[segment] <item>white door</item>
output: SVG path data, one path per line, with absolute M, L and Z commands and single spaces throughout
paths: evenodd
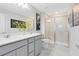
M 68 18 L 66 16 L 63 16 L 59 17 L 55 17 L 55 42 L 58 44 L 68 45 L 68 40 L 69 42 L 68 36 L 69 32 L 68 34 Z

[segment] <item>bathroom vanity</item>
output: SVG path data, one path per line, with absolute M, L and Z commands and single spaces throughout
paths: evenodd
M 36 56 L 40 54 L 41 52 L 41 48 L 42 44 L 41 46 L 42 42 L 41 44 L 42 35 L 39 33 L 35 33 L 31 34 L 19 35 L 7 38 L 0 38 L 0 56 Z

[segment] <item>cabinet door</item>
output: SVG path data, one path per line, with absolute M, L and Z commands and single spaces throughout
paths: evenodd
M 41 39 L 37 40 L 35 42 L 35 55 L 39 55 L 41 52 L 41 48 L 42 44 L 41 46 L 42 42 L 41 44 Z
M 16 56 L 16 51 L 12 51 L 12 52 L 6 54 L 3 56 Z
M 24 46 L 19 48 L 16 50 L 17 57 L 18 56 L 27 56 L 27 45 Z
M 34 42 L 33 42 L 29 44 L 29 53 L 32 53 L 34 50 Z

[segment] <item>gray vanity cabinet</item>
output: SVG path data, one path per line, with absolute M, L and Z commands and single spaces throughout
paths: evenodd
M 0 46 L 0 56 L 34 56 L 35 55 L 36 56 L 40 54 L 41 52 L 41 45 L 42 47 L 41 43 L 42 45 L 41 40 L 41 35 L 37 35 L 37 36 L 32 37 L 25 39 L 24 39 L 14 42 L 7 44 L 6 44 L 2 46 Z

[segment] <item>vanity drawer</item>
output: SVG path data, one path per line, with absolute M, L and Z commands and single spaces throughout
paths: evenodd
M 30 38 L 29 40 L 28 38 L 28 43 L 30 43 L 34 42 L 34 38 Z

